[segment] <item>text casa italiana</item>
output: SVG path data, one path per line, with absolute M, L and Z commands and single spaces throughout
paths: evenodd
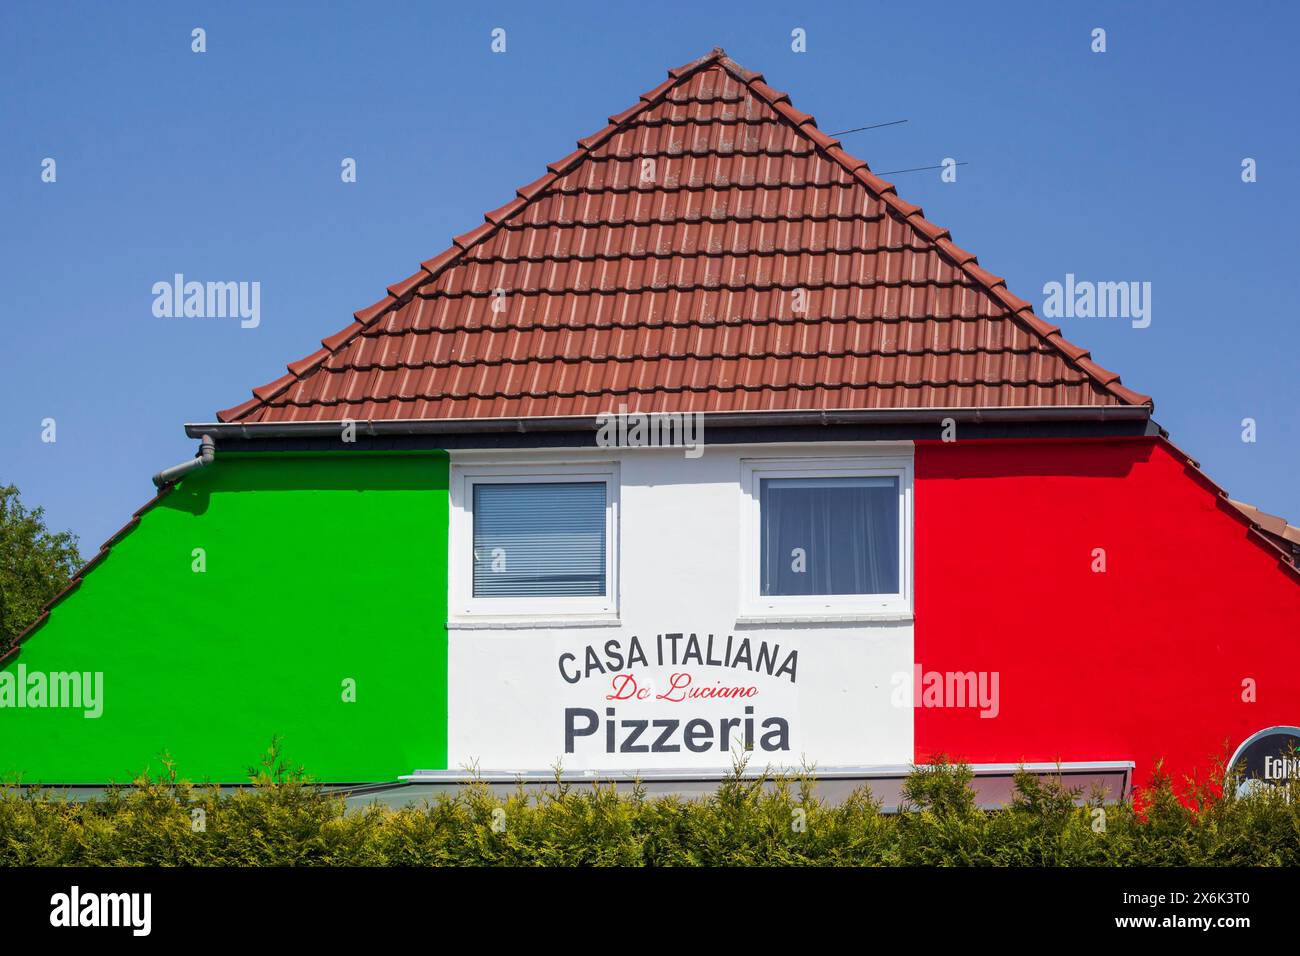
M 779 644 L 730 635 L 666 632 L 644 641 L 634 635 L 625 643 L 620 638 L 586 646 L 582 653 L 565 652 L 558 656 L 558 668 L 565 683 L 576 685 L 596 679 L 607 681 L 603 714 L 596 708 L 566 706 L 564 714 L 565 753 L 574 753 L 580 741 L 588 741 L 610 754 L 727 753 L 733 746 L 749 751 L 788 752 L 790 748 L 789 720 L 781 715 L 755 716 L 755 704 L 743 702 L 759 698 L 759 688 L 738 672 L 796 682 L 799 651 L 791 649 L 783 653 Z M 742 713 L 715 718 L 685 717 L 673 714 L 669 705 L 703 701 L 738 701 Z M 690 667 L 728 668 L 736 672 L 740 682 L 702 681 Z M 655 717 L 618 715 L 617 702 L 643 702 L 657 705 Z M 655 668 L 669 671 L 663 684 L 637 677 L 637 670 Z

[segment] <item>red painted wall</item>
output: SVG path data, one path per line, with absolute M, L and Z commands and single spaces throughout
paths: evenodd
M 915 461 L 916 659 L 926 671 L 1000 671 L 1000 714 L 982 719 L 977 709 L 919 708 L 915 711 L 916 760 L 941 752 L 972 762 L 1132 759 L 1136 761 L 1135 783 L 1144 783 L 1159 756 L 1178 781 L 1194 770 L 1203 777 L 1226 742 L 1232 750 L 1254 731 L 1276 724 L 1300 725 L 1300 578 L 1280 566 L 1277 552 L 1261 545 L 1231 508 L 1163 440 L 1138 439 L 1076 442 L 969 442 L 917 444 Z M 1257 682 L 1257 703 L 1242 702 L 1245 678 Z M 1095 548 L 1106 549 L 1106 573 L 1092 571 Z

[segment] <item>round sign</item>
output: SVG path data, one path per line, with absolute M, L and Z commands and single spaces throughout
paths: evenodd
M 1289 780 L 1300 779 L 1300 726 L 1274 726 L 1253 734 L 1238 747 L 1227 766 L 1228 778 L 1236 777 L 1235 795 L 1241 796 L 1268 786 L 1285 785 Z

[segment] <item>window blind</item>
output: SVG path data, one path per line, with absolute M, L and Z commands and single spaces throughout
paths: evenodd
M 570 482 L 492 483 L 473 485 L 473 597 L 604 596 L 606 591 L 606 484 L 602 482 Z

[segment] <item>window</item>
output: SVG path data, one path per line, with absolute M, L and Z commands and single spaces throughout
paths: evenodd
M 538 464 L 511 466 L 465 466 L 454 469 L 452 487 L 452 522 L 450 546 L 451 618 L 516 618 L 523 620 L 611 615 L 616 611 L 616 522 L 617 486 L 615 465 L 575 466 Z
M 766 596 L 884 594 L 897 593 L 900 569 L 898 560 L 899 502 L 897 477 L 840 477 L 832 478 L 760 478 L 761 565 L 760 594 Z
M 607 486 L 602 482 L 500 482 L 473 485 L 473 597 L 604 596 L 606 582 L 605 511 Z
M 752 460 L 743 463 L 747 540 L 741 614 L 760 616 L 800 615 L 910 614 L 910 459 L 890 458 L 778 460 Z

